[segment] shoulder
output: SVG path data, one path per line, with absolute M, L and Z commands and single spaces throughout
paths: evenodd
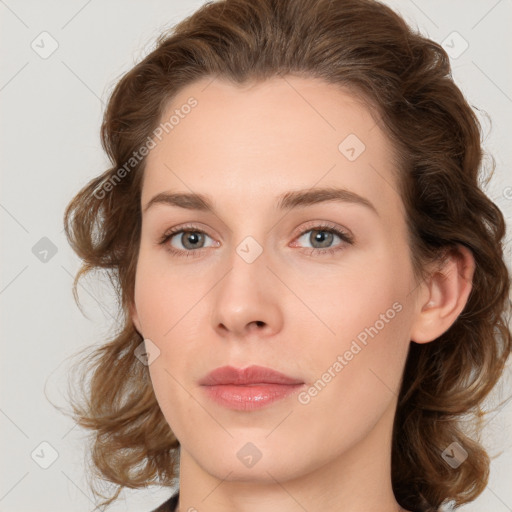
M 171 496 L 168 500 L 161 504 L 160 506 L 150 512 L 174 512 L 178 504 L 179 492 L 176 492 L 175 494 Z

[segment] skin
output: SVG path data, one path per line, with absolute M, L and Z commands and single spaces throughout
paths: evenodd
M 147 158 L 141 201 L 143 208 L 158 192 L 194 192 L 209 195 L 216 208 L 214 213 L 157 203 L 144 212 L 132 318 L 137 330 L 161 351 L 149 368 L 154 391 L 167 422 L 181 444 L 179 511 L 297 512 L 311 510 L 357 512 L 372 510 L 387 512 L 401 510 L 391 489 L 391 435 L 399 388 L 410 343 L 428 343 L 447 330 L 464 307 L 471 288 L 475 260 L 462 246 L 427 280 L 417 281 L 413 273 L 403 205 L 399 195 L 391 144 L 366 107 L 349 92 L 315 79 L 290 76 L 241 87 L 220 79 L 203 79 L 183 88 L 168 106 L 165 120 L 192 95 L 199 104 L 156 145 Z M 304 381 L 306 390 L 313 386 L 366 327 L 373 326 L 395 303 L 402 308 L 308 403 L 300 403 L 296 394 L 256 411 L 232 411 L 208 399 L 197 381 L 219 366 L 230 365 L 241 368 L 254 364 L 270 367 Z M 275 209 L 279 194 L 313 187 L 341 187 L 370 200 L 378 213 L 361 204 L 329 201 L 284 212 Z M 166 243 L 178 250 L 194 252 L 196 257 L 175 256 L 157 242 L 167 230 L 187 224 L 206 234 L 195 250 L 187 244 L 186 234 L 178 233 Z M 352 245 L 336 236 L 324 243 L 315 242 L 315 230 L 325 222 L 353 235 Z M 350 134 L 356 134 L 367 148 L 352 162 L 337 147 Z M 237 247 L 250 235 L 263 251 L 251 264 L 237 253 Z M 243 464 L 236 453 L 250 441 L 263 454 L 252 468 Z M 331 254 L 319 252 L 322 247 L 340 249 Z

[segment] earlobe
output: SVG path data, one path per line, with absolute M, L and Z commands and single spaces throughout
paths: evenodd
M 464 246 L 458 244 L 454 249 L 450 250 L 443 262 L 442 266 L 431 274 L 427 281 L 422 284 L 423 292 L 417 306 L 418 310 L 411 331 L 410 339 L 417 343 L 425 343 L 435 340 L 451 327 L 466 305 L 472 288 L 472 284 L 475 267 L 475 262 L 472 252 Z

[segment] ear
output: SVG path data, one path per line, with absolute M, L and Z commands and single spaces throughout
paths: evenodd
M 130 316 L 135 327 L 138 332 L 143 336 L 142 334 L 142 330 L 140 321 L 136 307 L 134 303 L 132 302 L 129 307 L 130 315 Z
M 417 343 L 426 343 L 436 339 L 450 328 L 464 308 L 472 289 L 472 282 L 475 269 L 475 262 L 472 252 L 464 246 L 458 244 L 455 248 L 451 249 L 440 267 L 435 270 L 426 281 L 422 283 L 418 297 L 416 317 L 411 328 L 410 339 Z

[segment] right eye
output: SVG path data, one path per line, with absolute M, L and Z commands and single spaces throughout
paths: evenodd
M 186 257 L 193 256 L 201 249 L 208 248 L 204 246 L 205 237 L 210 238 L 205 232 L 198 228 L 193 226 L 180 226 L 182 227 L 173 228 L 165 233 L 164 234 L 159 241 L 159 245 L 164 245 L 169 252 L 177 256 L 184 256 Z

